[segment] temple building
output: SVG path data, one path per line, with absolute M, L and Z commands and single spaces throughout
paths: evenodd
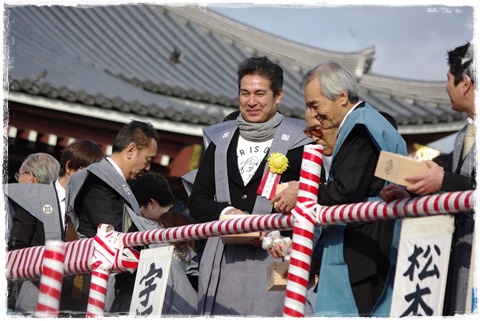
M 238 96 L 236 70 L 238 63 L 248 57 L 265 55 L 283 67 L 285 79 L 285 94 L 279 109 L 284 115 L 303 118 L 305 106 L 299 84 L 305 72 L 324 60 L 336 60 L 351 70 L 358 79 L 361 89 L 361 98 L 380 111 L 388 112 L 398 122 L 398 129 L 407 142 L 409 151 L 413 152 L 415 143 L 424 145 L 458 131 L 464 123 L 466 116 L 453 111 L 443 82 L 425 82 L 391 78 L 371 74 L 370 70 L 375 57 L 375 47 L 351 53 L 339 53 L 301 45 L 235 22 L 222 16 L 194 6 L 133 5 L 75 7 L 53 6 L 5 6 L 5 57 L 8 61 L 4 87 L 4 125 L 8 140 L 7 168 L 8 182 L 14 182 L 13 176 L 27 155 L 36 152 L 47 152 L 58 158 L 62 149 L 72 140 L 87 138 L 96 141 L 108 156 L 115 135 L 123 125 L 133 119 L 151 122 L 158 131 L 161 140 L 152 169 L 164 174 L 171 183 L 177 198 L 186 199 L 180 177 L 198 166 L 202 150 L 202 128 L 221 121 L 227 115 L 238 108 Z

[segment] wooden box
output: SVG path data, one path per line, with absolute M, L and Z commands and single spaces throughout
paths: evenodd
M 428 165 L 422 162 L 409 157 L 384 151 L 381 151 L 379 157 L 374 175 L 379 178 L 404 186 L 410 186 L 411 184 L 404 180 L 405 177 L 423 173 L 429 170 Z
M 289 262 L 283 262 L 277 261 L 279 262 L 274 262 L 268 267 L 267 272 L 267 291 L 285 291 L 287 283 L 287 273 L 289 265 Z M 315 278 L 311 277 L 308 284 L 308 289 L 315 285 Z M 285 278 L 283 277 L 285 274 Z
M 248 233 L 229 235 L 221 235 L 220 237 L 223 243 L 226 244 L 246 244 L 250 241 L 258 239 L 260 236 L 260 232 L 250 232 L 252 233 Z M 220 220 L 240 218 L 249 217 L 254 217 L 254 214 L 224 214 L 220 216 Z
M 288 270 L 289 262 L 274 262 L 267 268 L 267 291 L 281 291 L 286 290 L 286 286 L 287 282 L 286 274 Z M 285 278 L 282 277 L 285 273 Z

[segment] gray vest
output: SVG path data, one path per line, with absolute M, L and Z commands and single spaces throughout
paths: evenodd
M 204 139 L 206 147 L 211 141 L 216 145 L 215 158 L 216 170 L 215 174 L 216 180 L 216 201 L 231 203 L 230 199 L 227 166 L 227 152 L 235 132 L 238 128 L 238 124 L 236 120 L 232 120 L 211 126 L 204 129 Z M 272 144 L 268 153 L 279 152 L 286 155 L 289 150 L 302 146 L 312 141 L 302 133 L 306 123 L 302 120 L 284 117 L 282 122 L 276 130 Z M 269 199 L 257 195 L 253 213 L 270 213 L 272 209 L 272 205 Z M 264 176 L 268 169 L 268 166 L 264 167 Z
M 459 132 L 455 140 L 453 152 L 453 157 L 452 172 L 456 172 L 462 153 L 465 135 L 466 133 L 467 125 L 465 125 Z M 475 160 L 476 140 L 471 149 L 467 155 L 463 163 L 459 169 L 459 174 L 470 177 L 476 162 Z
M 66 193 L 66 211 L 70 216 L 76 227 L 78 227 L 78 215 L 74 209 L 75 201 L 80 191 L 88 176 L 88 175 L 92 174 L 96 176 L 106 183 L 127 201 L 135 213 L 139 216 L 141 216 L 140 208 L 136 199 L 128 185 L 111 164 L 106 159 L 102 159 L 99 163 L 94 163 L 84 169 L 77 172 L 72 175 L 67 186 Z
M 9 184 L 6 188 L 9 200 L 14 202 L 40 221 L 43 223 L 45 234 L 45 240 L 62 240 L 62 232 L 64 229 L 61 222 L 61 213 L 55 187 L 55 180 L 49 184 L 39 184 L 17 183 Z M 12 219 L 15 213 L 9 212 L 14 208 L 10 205 L 8 214 Z

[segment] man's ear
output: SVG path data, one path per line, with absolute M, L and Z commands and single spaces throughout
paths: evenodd
M 152 208 L 152 211 L 155 207 L 155 203 L 156 203 L 154 199 L 152 198 L 151 197 L 148 201 L 147 205 Z
M 65 173 L 67 173 L 67 175 L 71 175 L 72 173 L 72 169 L 70 167 L 71 162 L 69 159 L 65 165 Z
M 131 159 L 135 155 L 137 151 L 137 147 L 135 143 L 130 143 L 125 150 L 126 150 L 126 154 L 128 159 Z
M 284 94 L 284 90 L 282 88 L 277 94 L 275 100 L 276 98 L 276 103 L 277 105 L 280 104 L 280 103 L 282 99 Z
M 349 98 L 347 93 L 345 90 L 338 96 L 338 100 L 339 98 L 342 106 L 346 106 L 348 103 L 349 102 Z
M 474 89 L 473 83 L 471 79 L 468 75 L 464 75 L 463 78 L 463 83 L 464 81 L 463 88 L 463 93 L 464 95 L 468 93 L 470 91 Z
M 32 172 L 29 172 L 29 179 L 31 183 L 40 183 L 40 182 L 35 176 Z

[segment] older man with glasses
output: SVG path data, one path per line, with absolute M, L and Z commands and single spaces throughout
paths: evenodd
M 14 174 L 19 183 L 8 184 L 8 216 L 12 223 L 8 225 L 8 229 L 12 228 L 7 235 L 9 251 L 21 249 L 28 247 L 45 245 L 46 240 L 55 240 L 72 241 L 78 239 L 75 229 L 75 225 L 65 211 L 65 199 L 66 187 L 71 175 L 94 162 L 98 162 L 103 158 L 104 154 L 100 147 L 91 140 L 81 140 L 69 144 L 61 153 L 60 163 L 50 155 L 41 153 L 30 155 L 22 165 L 19 173 Z M 16 294 L 19 284 L 9 283 L 8 308 L 13 310 L 17 313 L 30 313 L 35 310 L 39 292 L 37 282 L 24 281 L 17 298 Z M 86 306 L 85 294 L 84 301 L 69 299 L 72 292 L 73 278 L 64 278 L 62 299 L 60 305 L 60 310 L 78 311 L 82 303 Z M 44 182 L 51 179 L 47 184 L 24 184 Z M 37 162 L 37 166 L 33 166 Z
M 377 111 L 367 103 L 360 100 L 358 84 L 353 74 L 336 62 L 329 61 L 319 65 L 307 73 L 302 83 L 306 106 L 319 123 L 321 131 L 317 127 L 305 129 L 305 134 L 315 136 L 316 142 L 324 145 L 324 155 L 333 157 L 326 183 L 319 186 L 318 203 L 326 206 L 353 203 L 377 199 L 380 191 L 386 182 L 373 175 L 380 150 L 406 155 L 407 151 L 405 142 L 396 129 Z M 392 221 L 375 221 L 333 225 L 322 228 L 322 238 L 325 243 L 322 257 L 315 310 L 315 316 L 370 316 L 389 316 L 389 290 L 392 286 L 390 277 L 395 267 L 395 257 L 390 258 L 391 249 L 397 245 L 400 225 Z M 298 192 L 298 182 L 291 182 L 287 188 L 271 200 L 277 204 L 275 209 L 288 213 L 295 204 L 295 199 L 290 197 Z
M 24 161 L 20 167 L 19 172 L 15 174 L 15 180 L 21 183 L 35 183 L 48 184 L 52 181 L 58 178 L 60 168 L 60 164 L 54 157 L 49 154 L 45 153 L 36 153 L 34 154 L 30 154 Z

